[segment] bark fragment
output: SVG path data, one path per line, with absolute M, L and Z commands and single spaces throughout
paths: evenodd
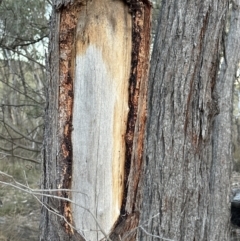
M 82 5 L 82 1 L 75 1 L 74 4 L 68 4 L 62 9 L 60 18 L 59 41 L 59 100 L 58 98 L 59 104 L 58 108 L 59 112 L 59 120 L 58 129 L 59 143 L 61 143 L 61 147 L 58 159 L 59 165 L 59 172 L 60 174 L 57 186 L 60 189 L 71 189 L 72 167 L 72 142 L 71 138 L 72 128 L 72 121 L 73 95 L 74 63 L 72 57 L 74 53 L 75 33 L 76 24 L 77 24 L 78 15 Z M 61 211 L 69 223 L 72 224 L 72 217 L 70 205 L 68 202 L 62 201 L 61 204 Z M 65 228 L 67 233 L 74 233 L 73 229 L 65 222 Z M 70 198 L 69 193 L 61 191 L 58 194 L 58 195 L 65 198 Z

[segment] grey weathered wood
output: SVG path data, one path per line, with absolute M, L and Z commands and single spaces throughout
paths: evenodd
M 152 235 L 173 240 L 212 240 L 230 240 L 229 234 L 230 204 L 228 199 L 229 193 L 231 158 L 231 122 L 232 86 L 237 65 L 239 61 L 239 45 L 237 41 L 239 35 L 239 1 L 234 2 L 230 29 L 227 37 L 224 42 L 225 32 L 225 26 L 227 19 L 229 1 L 173 1 L 162 1 L 159 24 L 152 57 L 148 93 L 148 118 L 147 122 L 143 196 L 141 222 L 142 226 L 146 231 L 139 230 L 139 240 L 155 240 Z
M 125 138 L 127 118 L 129 110 L 128 105 L 128 93 L 131 62 L 131 43 L 132 19 L 126 5 L 121 1 L 104 0 L 100 2 L 96 0 L 87 3 L 81 10 L 76 33 L 76 49 L 73 116 L 73 129 L 72 136 L 73 158 L 72 189 L 77 190 L 81 193 L 72 193 L 72 200 L 80 206 L 72 205 L 73 215 L 73 219 L 77 229 L 82 230 L 87 240 L 99 240 L 104 237 L 102 232 L 95 219 L 97 219 L 103 230 L 108 234 L 119 217 L 122 204 L 124 187 L 125 143 Z M 86 210 L 90 210 L 94 217 Z

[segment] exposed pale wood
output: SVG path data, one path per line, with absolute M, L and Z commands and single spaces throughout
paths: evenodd
M 146 100 L 147 84 L 149 63 L 149 59 L 151 23 L 151 5 L 149 1 L 127 1 L 131 12 L 133 21 L 132 24 L 132 51 L 131 74 L 129 82 L 129 111 L 127 125 L 126 138 L 125 136 L 126 144 L 125 177 L 125 188 L 124 201 L 118 221 L 110 236 L 112 240 L 117 241 L 123 240 L 128 241 L 136 240 L 137 229 L 139 222 L 139 217 L 141 210 L 141 185 L 140 180 L 142 173 L 143 151 L 143 145 L 145 129 L 146 113 Z
M 73 158 L 72 188 L 85 194 L 73 193 L 72 196 L 73 201 L 82 207 L 72 205 L 74 223 L 78 229 L 83 230 L 87 240 L 100 240 L 103 236 L 96 222 L 89 212 L 85 209 L 89 209 L 98 221 L 105 232 L 109 233 L 119 216 L 122 203 L 124 187 L 125 141 L 126 126 L 128 111 L 128 92 L 131 62 L 132 30 L 131 22 L 132 18 L 128 12 L 127 7 L 122 1 L 103 0 L 101 1 L 90 1 L 80 10 L 76 34 L 76 51 L 74 89 L 73 124 L 72 138 Z
M 76 15 L 80 6 L 79 1 L 75 1 L 76 4 L 58 11 L 53 7 L 51 26 L 50 45 L 49 49 L 50 55 L 49 60 L 49 77 L 45 126 L 43 172 L 42 188 L 47 189 L 59 189 L 64 188 L 68 189 L 70 187 L 71 173 L 71 135 L 72 101 L 73 100 L 72 89 L 71 61 L 72 55 L 72 47 L 74 36 L 74 31 L 76 24 Z M 63 216 L 70 224 L 72 221 L 70 207 L 68 202 L 60 201 L 53 198 L 44 197 L 42 201 L 45 206 L 42 209 L 42 218 L 40 226 L 40 241 L 46 241 L 59 240 L 63 241 L 68 240 L 76 241 L 83 240 L 79 234 L 75 232 L 73 236 L 73 229 L 61 218 L 54 213 L 56 212 Z M 67 191 L 60 191 L 55 194 L 61 197 L 69 197 Z M 47 211 L 46 207 L 50 208 Z
M 65 221 L 44 207 L 42 211 L 41 240 L 83 240 L 83 235 L 86 240 L 97 240 L 103 237 L 95 221 L 86 209 L 82 209 L 78 205 L 86 205 L 86 195 L 71 195 L 66 190 L 70 188 L 86 192 L 91 198 L 87 199 L 87 207 L 98 220 L 103 230 L 107 233 L 111 232 L 111 239 L 115 241 L 120 240 L 124 235 L 124 240 L 135 240 L 137 227 L 139 219 L 139 180 L 141 168 L 143 147 L 143 140 L 146 112 L 146 83 L 148 71 L 148 61 L 149 55 L 151 7 L 147 0 L 126 2 L 118 0 L 110 1 L 54 0 L 53 4 L 54 8 L 51 22 L 52 32 L 50 44 L 50 80 L 48 92 L 49 102 L 47 109 L 46 119 L 43 187 L 47 189 L 60 189 L 56 194 L 61 197 L 70 197 L 77 203 L 78 207 L 67 202 L 44 197 L 43 203 L 53 211 L 57 210 L 59 215 L 64 215 Z M 76 225 L 78 232 L 66 223 Z M 86 165 L 86 159 L 90 165 Z

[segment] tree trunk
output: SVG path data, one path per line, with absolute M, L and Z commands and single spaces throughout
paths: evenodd
M 157 237 L 167 240 L 212 240 L 230 240 L 229 233 L 230 206 L 229 200 L 230 176 L 232 158 L 231 152 L 232 87 L 239 60 L 239 21 L 239 0 L 232 3 L 232 13 L 229 17 L 229 1 L 214 1 L 210 0 L 200 1 L 170 1 L 162 1 L 162 4 L 158 29 L 152 57 L 148 91 L 148 115 L 146 131 L 146 146 L 144 171 L 142 212 L 139 235 L 139 240 L 153 240 Z M 227 18 L 230 17 L 230 21 L 227 26 Z
M 155 44 L 153 51 L 148 89 L 148 114 L 147 127 L 145 133 L 146 99 L 151 8 L 147 0 L 138 1 L 106 0 L 55 0 L 51 24 L 48 102 L 46 113 L 45 139 L 43 169 L 43 188 L 50 192 L 43 194 L 43 202 L 40 240 L 113 240 L 187 240 L 229 240 L 229 184 L 231 164 L 231 126 L 232 86 L 240 51 L 238 42 L 239 36 L 239 0 L 233 1 L 231 15 L 229 15 L 229 1 L 223 0 L 217 2 L 212 0 L 196 1 L 162 1 Z M 146 139 L 145 154 L 143 159 L 144 139 Z
M 108 240 L 119 240 L 124 236 L 126 240 L 135 240 L 139 217 L 139 211 L 137 205 L 137 196 L 142 160 L 144 131 L 146 115 L 146 83 L 148 71 L 150 39 L 150 28 L 151 7 L 148 1 L 133 1 L 126 3 L 122 0 L 64 1 L 55 0 L 51 24 L 50 51 L 50 80 L 48 94 L 48 105 L 46 115 L 45 148 L 43 168 L 44 172 L 43 189 L 59 189 L 55 192 L 50 193 L 56 197 L 43 197 L 43 204 L 41 230 L 41 240 L 100 240 L 104 238 Z

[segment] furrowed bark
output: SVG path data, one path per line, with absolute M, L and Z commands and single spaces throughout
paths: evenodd
M 144 168 L 144 186 L 141 221 L 141 228 L 138 233 L 140 241 L 151 240 L 157 237 L 169 240 L 230 240 L 229 233 L 229 194 L 231 158 L 231 121 L 232 85 L 239 58 L 239 51 L 236 45 L 236 38 L 239 26 L 239 19 L 234 16 L 228 35 L 225 31 L 229 7 L 229 1 L 208 1 L 163 1 L 159 20 L 159 24 L 152 58 L 148 90 L 149 94 L 148 105 L 148 117 L 146 131 L 146 160 Z M 239 10 L 239 3 L 234 8 Z
M 77 190 L 79 192 L 71 192 L 61 191 L 54 193 L 60 197 L 71 198 L 74 204 L 64 201 L 59 201 L 44 197 L 43 202 L 49 209 L 43 207 L 42 214 L 43 218 L 41 240 L 99 240 L 111 234 L 115 241 L 128 232 L 132 233 L 124 240 L 135 240 L 135 232 L 131 232 L 138 224 L 138 186 L 142 159 L 144 130 L 146 113 L 146 83 L 148 71 L 148 64 L 150 40 L 150 30 L 151 5 L 146 1 L 142 2 L 132 1 L 128 5 L 121 0 L 83 1 L 79 0 L 71 1 L 58 1 L 54 3 L 55 8 L 52 18 L 52 35 L 50 39 L 50 83 L 48 92 L 49 100 L 46 115 L 47 124 L 45 132 L 45 144 L 43 185 L 45 189 L 57 188 Z M 58 217 L 48 210 L 57 210 L 65 219 Z

